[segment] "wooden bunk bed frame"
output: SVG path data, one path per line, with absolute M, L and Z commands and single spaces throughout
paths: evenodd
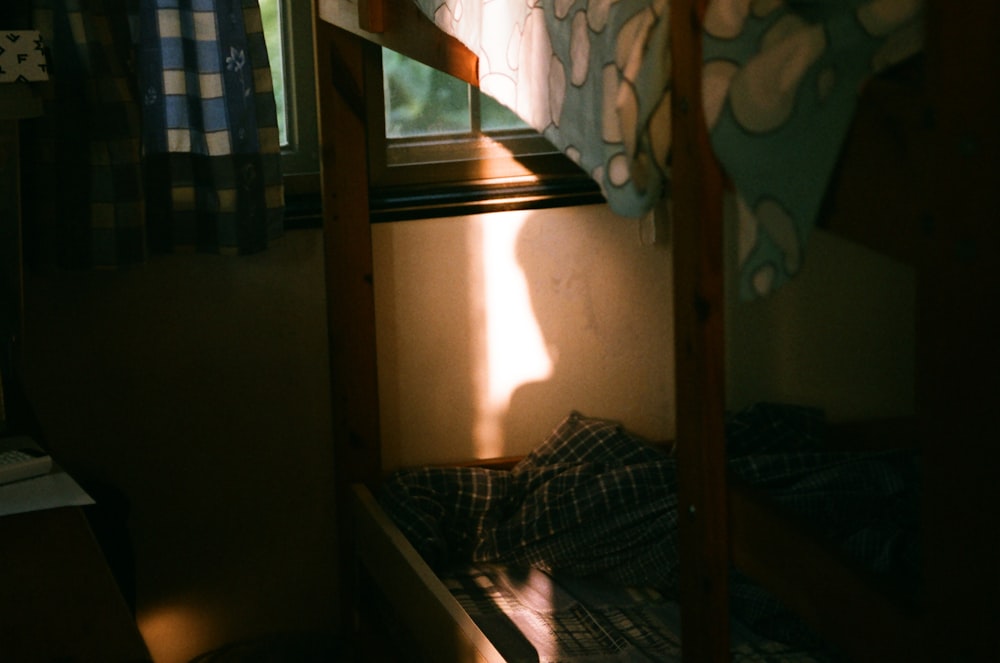
M 1000 495 L 991 474 L 1000 464 L 991 415 L 1000 389 L 1000 346 L 991 306 L 1000 299 L 1000 279 L 985 253 L 1000 236 L 990 193 L 1000 177 L 1000 46 L 1000 4 L 927 2 L 928 31 L 919 84 L 873 83 L 858 114 L 832 192 L 828 229 L 913 265 L 917 280 L 916 415 L 903 425 L 855 426 L 881 445 L 917 445 L 922 458 L 922 515 L 923 597 L 919 606 L 898 600 L 843 563 L 838 556 L 746 488 L 727 480 L 724 452 L 724 361 L 722 200 L 726 182 L 711 152 L 700 108 L 700 23 L 705 1 L 671 0 L 673 75 L 673 219 L 678 478 L 681 509 L 681 596 L 684 661 L 729 660 L 727 579 L 731 563 L 759 581 L 853 659 L 875 661 L 999 660 L 996 545 L 1000 526 Z M 314 0 L 334 418 L 345 619 L 355 618 L 358 569 L 399 599 L 393 605 L 433 660 L 503 660 L 376 506 L 369 491 L 382 477 L 365 136 L 364 49 L 381 43 L 475 84 L 475 60 L 459 43 L 437 31 L 408 0 Z

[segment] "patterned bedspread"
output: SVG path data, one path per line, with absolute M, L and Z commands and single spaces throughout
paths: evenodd
M 868 77 L 922 48 L 922 0 L 711 0 L 705 18 L 703 93 L 706 116 L 717 155 L 734 184 L 739 198 L 741 296 L 749 298 L 766 294 L 799 270 L 803 260 L 803 245 L 816 218 L 830 174 L 854 112 L 858 92 Z M 611 207 L 621 215 L 644 216 L 669 189 L 670 107 L 670 62 L 668 58 L 668 0 L 415 0 L 424 13 L 479 55 L 481 89 L 512 109 L 599 182 Z
M 450 571 L 441 578 L 451 592 L 508 663 L 664 663 L 681 660 L 680 612 L 678 604 L 653 588 L 622 587 L 597 580 L 552 575 L 542 571 L 491 564 L 476 564 Z M 736 663 L 758 661 L 773 663 L 813 663 L 836 660 L 828 651 L 814 647 L 799 647 L 762 638 L 735 621 L 731 625 L 732 661 Z
M 385 483 L 379 499 L 386 512 L 434 569 L 441 571 L 471 563 L 489 563 L 536 569 L 559 576 L 600 578 L 619 586 L 650 586 L 670 596 L 675 589 L 677 565 L 677 507 L 675 461 L 669 454 L 640 440 L 615 423 L 571 413 L 545 441 L 509 472 L 476 468 L 421 468 L 397 472 Z M 730 470 L 792 511 L 805 515 L 844 549 L 875 572 L 915 577 L 916 559 L 913 458 L 895 453 L 863 454 L 819 451 L 824 429 L 820 414 L 811 409 L 761 404 L 732 417 L 728 424 Z M 730 593 L 734 615 L 755 631 L 784 642 L 809 642 L 808 633 L 765 593 L 735 572 Z

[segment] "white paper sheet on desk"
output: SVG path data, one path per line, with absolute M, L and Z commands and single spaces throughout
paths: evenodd
M 67 506 L 80 506 L 94 503 L 94 501 L 69 474 L 55 467 L 49 474 L 0 486 L 0 516 L 10 515 L 32 511 L 36 511 Z

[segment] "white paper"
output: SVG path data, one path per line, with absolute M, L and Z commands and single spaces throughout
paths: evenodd
M 68 506 L 80 506 L 94 503 L 93 499 L 83 490 L 71 476 L 61 469 L 56 468 L 49 474 L 0 486 L 0 516 Z

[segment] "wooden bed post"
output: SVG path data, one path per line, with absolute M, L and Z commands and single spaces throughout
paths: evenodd
M 351 484 L 362 482 L 372 486 L 380 479 L 381 467 L 376 360 L 372 246 L 369 218 L 366 118 L 364 93 L 364 40 L 319 19 L 317 13 L 314 23 L 319 131 L 321 150 L 325 259 L 330 354 L 332 423 L 336 485 L 342 620 L 352 629 L 356 604 L 353 583 L 356 576 L 353 527 L 350 516 Z
M 1000 6 L 993 2 L 959 4 L 937 0 L 928 2 L 926 125 L 929 137 L 926 173 L 927 208 L 921 217 L 921 251 L 918 257 L 917 319 L 917 400 L 925 468 L 922 489 L 924 580 L 929 660 L 981 661 L 1000 660 L 1000 613 L 997 553 L 1000 548 L 1000 447 L 997 443 L 996 413 L 1000 394 L 1000 332 L 995 312 L 1000 300 L 1000 272 L 992 253 L 1000 243 L 996 190 L 1000 175 L 1000 64 L 997 40 Z
M 701 85 L 701 34 L 705 0 L 674 0 L 671 4 L 673 105 L 672 182 L 684 184 L 672 187 L 675 336 L 676 450 L 678 471 L 680 571 L 679 584 L 684 661 L 728 661 L 730 657 L 728 582 L 727 487 L 724 430 L 725 389 L 724 354 L 723 178 L 710 146 L 702 108 Z

